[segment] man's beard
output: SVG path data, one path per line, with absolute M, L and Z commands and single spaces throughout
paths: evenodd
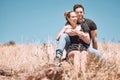
M 78 20 L 82 20 L 83 18 L 83 16 L 78 16 Z
M 84 21 L 84 17 L 83 16 L 79 16 L 78 21 L 78 23 L 80 23 Z

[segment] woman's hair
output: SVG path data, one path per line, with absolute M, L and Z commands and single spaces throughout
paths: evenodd
M 65 18 L 68 18 L 66 17 L 70 18 L 70 13 L 75 11 L 66 11 L 64 14 Z
M 70 13 L 75 11 L 66 11 L 64 14 L 66 21 L 67 21 L 66 24 L 69 24 L 69 22 L 68 18 L 70 18 Z

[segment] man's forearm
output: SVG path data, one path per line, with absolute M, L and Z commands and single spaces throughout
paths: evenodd
M 98 45 L 96 41 L 93 41 L 92 44 L 93 44 L 93 48 L 98 49 Z

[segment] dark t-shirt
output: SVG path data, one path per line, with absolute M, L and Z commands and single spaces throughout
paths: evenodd
M 88 19 L 85 18 L 85 24 L 86 22 L 88 26 L 90 31 L 95 30 L 97 30 L 97 26 L 96 25 L 92 20 Z M 90 37 L 91 39 L 91 33 L 89 31 Z
M 95 30 L 97 30 L 97 26 L 96 25 L 92 20 L 88 19 L 85 18 L 85 22 L 86 22 L 90 30 L 90 31 Z

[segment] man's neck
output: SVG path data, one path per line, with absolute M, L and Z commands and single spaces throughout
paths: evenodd
M 83 18 L 81 19 L 80 20 L 79 18 L 78 23 L 81 23 L 85 21 L 85 19 Z

